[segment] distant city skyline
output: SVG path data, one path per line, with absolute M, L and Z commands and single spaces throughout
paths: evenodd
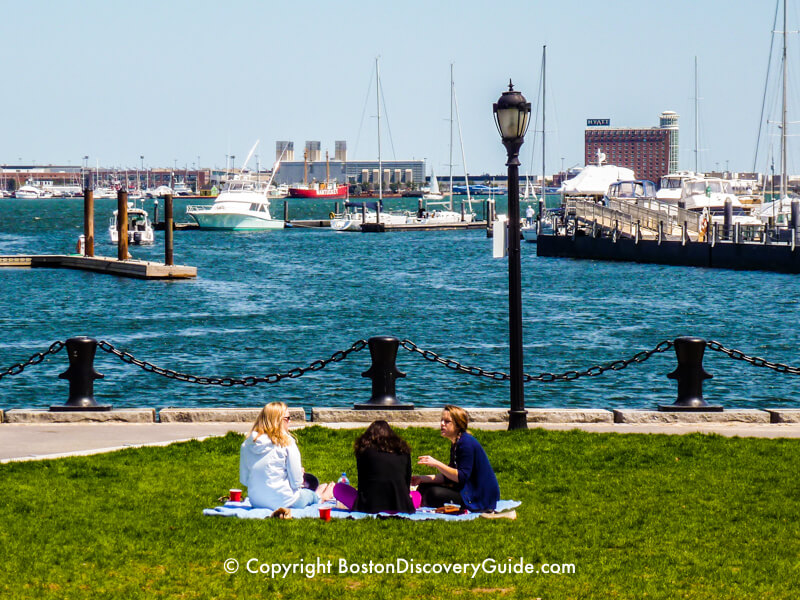
M 679 166 L 694 169 L 695 118 L 694 58 L 699 64 L 699 169 L 752 171 L 776 4 L 758 5 L 740 0 L 725 3 L 679 0 L 658 7 L 625 0 L 591 4 L 569 0 L 555 4 L 513 0 L 502 5 L 476 1 L 409 1 L 395 5 L 378 5 L 362 1 L 272 4 L 248 0 L 226 5 L 181 1 L 122 4 L 85 0 L 77 5 L 34 0 L 23 3 L 3 1 L 0 34 L 5 53 L 0 146 L 0 164 L 82 164 L 125 167 L 226 168 L 226 158 L 235 154 L 237 167 L 257 138 L 261 140 L 257 157 L 263 167 L 273 164 L 276 140 L 292 140 L 301 153 L 306 140 L 317 140 L 333 157 L 335 140 L 346 140 L 351 161 L 377 158 L 375 59 L 379 55 L 382 87 L 382 157 L 388 160 L 425 160 L 438 175 L 446 175 L 450 161 L 450 63 L 454 64 L 455 85 L 467 167 L 471 174 L 504 172 L 505 154 L 493 122 L 492 106 L 511 79 L 537 110 L 542 46 L 547 43 L 547 173 L 583 164 L 586 119 L 609 119 L 613 128 L 657 128 L 661 111 L 677 111 L 680 125 Z M 522 172 L 541 173 L 541 121 L 532 124 L 521 152 Z M 776 35 L 764 121 L 780 119 L 779 39 Z M 777 127 L 762 131 L 757 170 L 768 173 L 770 149 L 779 170 Z M 789 36 L 790 122 L 800 106 L 794 76 L 800 63 L 796 33 Z M 788 172 L 800 173 L 800 160 L 795 157 L 797 125 L 789 127 Z M 453 172 L 463 173 L 458 127 L 454 124 Z M 788 31 L 799 29 L 798 8 L 790 4 Z

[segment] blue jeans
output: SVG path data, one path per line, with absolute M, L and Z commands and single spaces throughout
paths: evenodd
M 316 492 L 306 488 L 302 488 L 299 492 L 299 497 L 297 501 L 287 508 L 303 508 L 310 505 L 320 503 L 320 499 Z

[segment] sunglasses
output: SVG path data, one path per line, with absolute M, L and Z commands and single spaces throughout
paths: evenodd
M 290 416 L 287 416 L 283 417 L 283 420 L 288 422 L 289 420 L 290 422 L 291 418 Z

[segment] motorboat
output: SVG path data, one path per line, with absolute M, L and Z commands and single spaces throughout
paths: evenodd
M 173 188 L 173 194 L 176 196 L 189 196 L 194 194 L 194 192 L 185 181 L 175 181 Z
M 128 243 L 132 245 L 152 245 L 155 241 L 155 236 L 153 227 L 146 210 L 142 207 L 136 207 L 133 202 L 129 202 L 127 212 L 128 230 Z M 112 244 L 117 245 L 119 237 L 118 234 L 118 211 L 115 209 L 109 221 L 109 236 Z
M 160 185 L 155 188 L 149 188 L 145 190 L 146 197 L 151 198 L 156 198 L 163 197 L 167 195 L 173 195 L 173 190 L 168 186 L 164 185 Z
M 605 198 L 608 200 L 631 201 L 655 199 L 657 194 L 655 185 L 652 181 L 646 180 L 625 180 L 612 183 L 609 187 Z
M 50 198 L 54 197 L 52 190 L 33 180 L 27 180 L 25 185 L 21 186 L 15 191 L 14 196 L 19 199 L 29 199 Z
M 677 171 L 679 172 L 669 174 L 662 177 L 660 181 L 660 186 L 656 194 L 656 199 L 665 202 L 669 202 L 677 204 L 681 198 L 681 193 L 683 182 L 689 179 L 704 176 L 692 171 Z
M 19 199 L 36 199 L 41 198 L 41 191 L 38 187 L 31 185 L 22 185 L 14 192 L 14 196 Z
M 696 176 L 685 180 L 682 185 L 681 194 L 679 205 L 689 210 L 697 212 L 706 212 L 710 217 L 711 222 L 723 223 L 726 202 L 730 201 L 734 223 L 739 223 L 743 225 L 759 225 L 763 222 L 758 218 L 749 215 L 739 199 L 734 193 L 730 180 L 713 177 Z
M 272 217 L 269 210 L 270 204 L 268 195 L 269 183 L 247 179 L 233 179 L 225 184 L 212 205 L 191 205 L 186 207 L 186 213 L 198 224 L 201 229 L 248 231 L 280 229 L 284 229 L 284 221 Z

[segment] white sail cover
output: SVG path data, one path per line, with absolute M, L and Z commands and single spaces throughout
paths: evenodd
M 610 165 L 596 166 L 598 165 L 587 165 L 577 176 L 564 182 L 561 190 L 568 195 L 602 195 L 606 193 L 610 184 L 622 180 L 634 180 L 635 178 L 633 170 L 627 168 Z

